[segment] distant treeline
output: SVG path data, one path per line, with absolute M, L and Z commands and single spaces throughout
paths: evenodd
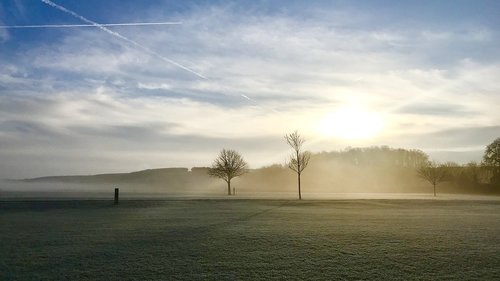
M 396 149 L 385 146 L 362 148 L 350 148 L 340 151 L 313 153 L 308 167 L 303 174 L 303 192 L 329 192 L 333 193 L 354 192 L 403 192 L 414 193 L 431 192 L 432 186 L 427 182 L 417 176 L 417 168 L 429 162 L 429 156 L 420 150 Z M 78 176 L 48 177 L 24 180 L 28 182 L 64 182 L 69 183 L 107 185 L 126 186 L 128 190 L 136 191 L 180 193 L 187 192 L 222 192 L 225 187 L 224 182 L 207 176 L 208 168 L 202 167 L 195 167 L 190 170 L 186 168 L 175 168 L 155 169 L 123 174 L 108 174 L 89 176 Z M 500 194 L 500 186 L 492 181 L 492 174 L 490 169 L 475 162 L 471 162 L 464 165 L 448 162 L 443 165 L 446 171 L 446 181 L 438 185 L 438 192 L 480 194 Z M 296 179 L 294 173 L 284 165 L 279 164 L 251 170 L 247 174 L 235 179 L 234 186 L 238 192 L 296 192 Z
M 417 176 L 416 169 L 429 162 L 429 156 L 420 150 L 396 149 L 385 146 L 379 147 L 355 148 L 348 148 L 342 151 L 324 152 L 312 154 L 310 163 L 303 176 L 304 192 L 425 192 L 430 192 L 431 186 L 425 181 Z M 443 165 L 446 172 L 446 180 L 438 186 L 439 192 L 456 193 L 478 193 L 489 194 L 500 193 L 500 187 L 491 182 L 491 170 L 475 162 L 471 162 L 464 165 L 448 162 Z M 278 191 L 292 187 L 295 180 L 287 167 L 283 165 L 273 165 L 253 171 L 241 178 L 239 184 L 247 188 L 257 189 L 261 191 L 269 190 Z

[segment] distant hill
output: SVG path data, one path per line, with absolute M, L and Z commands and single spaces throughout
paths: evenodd
M 126 173 L 113 173 L 107 174 L 85 175 L 52 176 L 32 178 L 19 180 L 19 182 L 38 184 L 66 184 L 87 186 L 94 185 L 92 186 L 110 185 L 124 187 L 137 191 L 147 191 L 182 192 L 209 186 L 213 183 L 214 179 L 209 177 L 207 173 L 208 168 L 202 167 L 195 167 L 190 170 L 187 168 L 167 168 L 151 169 Z
M 181 178 L 186 176 L 191 172 L 186 168 L 161 168 L 157 169 L 150 169 L 126 173 L 113 173 L 107 174 L 85 175 L 54 176 L 50 176 L 26 179 L 23 179 L 24 182 L 54 182 L 77 183 L 85 184 L 86 183 L 92 184 L 101 183 L 151 183 L 162 182 L 173 177 Z M 194 171 L 199 171 L 203 168 L 198 168 Z

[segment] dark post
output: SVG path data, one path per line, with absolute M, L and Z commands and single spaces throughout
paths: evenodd
M 235 193 L 235 187 L 233 187 L 233 196 L 237 195 Z
M 115 188 L 114 193 L 114 204 L 118 204 L 119 200 L 119 188 Z

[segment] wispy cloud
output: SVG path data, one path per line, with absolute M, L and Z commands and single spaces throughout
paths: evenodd
M 460 104 L 433 104 L 435 103 L 427 104 L 421 103 L 419 104 L 416 103 L 405 106 L 398 109 L 398 113 L 420 115 L 445 116 L 463 117 L 472 116 L 480 114 L 479 112 L 475 112 L 468 110 L 466 110 L 464 106 Z
M 102 88 L 83 97 L 77 93 L 69 93 L 48 97 L 35 99 L 20 96 L 3 98 L 0 103 L 0 125 L 1 145 L 0 155 L 4 159 L 18 155 L 28 154 L 36 158 L 51 161 L 62 153 L 66 155 L 66 163 L 52 163 L 61 171 L 68 173 L 72 170 L 87 173 L 100 172 L 101 166 L 88 167 L 80 163 L 87 163 L 97 156 L 92 151 L 100 150 L 99 157 L 115 158 L 109 162 L 115 163 L 115 170 L 137 169 L 139 163 L 131 159 L 135 156 L 164 167 L 160 159 L 175 159 L 176 165 L 208 165 L 214 152 L 219 150 L 221 145 L 233 147 L 247 153 L 260 146 L 262 150 L 247 158 L 252 160 L 253 165 L 260 165 L 281 160 L 280 151 L 281 137 L 273 140 L 271 128 L 258 128 L 256 124 L 270 121 L 251 108 L 229 111 L 213 105 L 185 100 L 146 97 L 134 98 L 118 95 L 107 89 Z M 5 174 L 16 175 L 28 175 L 31 167 L 37 163 L 25 164 L 26 174 L 11 167 L 9 162 L 1 165 Z M 26 111 L 36 116 L 36 120 L 26 115 Z M 227 134 L 226 129 L 231 129 L 232 134 Z M 273 123 L 284 122 L 275 119 Z M 220 127 L 221 122 L 225 124 L 225 128 Z M 129 162 L 120 162 L 127 158 Z M 250 127 L 254 132 L 247 132 Z
M 402 28 L 396 24 L 370 25 L 370 16 L 360 12 L 349 18 L 340 11 L 334 16 L 324 11 L 312 11 L 307 19 L 287 13 L 246 13 L 230 6 L 192 7 L 176 16 L 184 23 L 171 29 L 152 27 L 145 33 L 141 27 L 120 28 L 120 36 L 136 42 L 162 56 L 170 57 L 198 73 L 210 73 L 210 79 L 200 79 L 131 43 L 125 44 L 110 39 L 110 33 L 87 28 L 58 30 L 60 37 L 18 50 L 15 58 L 3 57 L 0 73 L 0 155 L 12 158 L 30 153 L 44 159 L 59 158 L 63 150 L 72 163 L 83 163 L 74 170 L 98 172 L 107 169 L 92 159 L 100 159 L 121 170 L 135 168 L 134 159 L 143 159 L 153 166 L 194 165 L 208 164 L 222 146 L 240 149 L 253 166 L 280 162 L 287 148 L 282 143 L 282 134 L 298 128 L 310 141 L 309 149 L 317 151 L 343 148 L 349 145 L 387 145 L 440 150 L 445 143 L 451 151 L 477 146 L 491 137 L 500 122 L 498 109 L 500 66 L 497 31 L 480 25 L 428 27 L 418 25 Z M 316 127 L 326 116 L 344 107 L 354 105 L 384 117 L 383 133 L 369 140 L 351 141 L 321 136 Z M 150 11 L 152 20 L 168 18 L 162 9 Z M 475 139 L 465 133 L 452 133 L 462 129 L 487 136 Z M 0 167 L 15 174 L 15 165 Z M 454 141 L 442 135 L 453 134 Z
M 109 29 L 103 25 L 96 22 L 90 20 L 72 11 L 49 0 L 41 0 L 42 2 L 47 4 L 55 8 L 71 15 L 83 21 L 100 29 L 109 34 L 119 38 L 137 47 L 151 55 L 152 55 L 168 63 L 172 64 L 189 72 L 201 78 L 206 79 L 206 77 L 199 73 L 160 54 L 148 48 L 137 42 L 126 37 L 115 31 Z
M 173 87 L 168 84 L 164 83 L 159 84 L 155 83 L 143 83 L 139 82 L 137 86 L 139 89 L 156 90 L 169 90 Z

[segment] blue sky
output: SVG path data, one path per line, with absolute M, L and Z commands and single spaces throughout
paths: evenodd
M 288 150 L 282 138 L 284 133 L 297 129 L 308 139 L 307 148 L 312 151 L 338 150 L 350 146 L 387 145 L 397 147 L 422 149 L 435 160 L 464 162 L 480 159 L 485 146 L 500 135 L 500 51 L 499 47 L 500 2 L 493 1 L 97 1 L 58 0 L 53 2 L 96 23 L 122 23 L 180 21 L 181 25 L 107 27 L 115 36 L 96 27 L 18 29 L 0 28 L 0 177 L 9 178 L 62 174 L 82 174 L 127 171 L 160 167 L 209 165 L 221 148 L 238 149 L 253 167 L 283 162 Z M 80 19 L 38 0 L 5 0 L 0 3 L 0 26 L 24 25 L 85 24 Z

